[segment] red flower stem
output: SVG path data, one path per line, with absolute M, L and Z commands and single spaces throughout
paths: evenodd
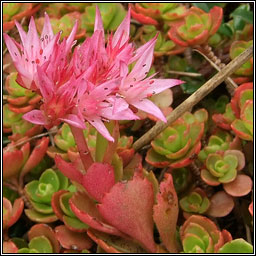
M 83 130 L 79 128 L 72 126 L 70 126 L 71 128 L 72 133 L 74 137 L 76 144 L 77 145 L 80 156 L 81 159 L 85 169 L 86 170 L 92 165 L 94 161 L 93 160 L 88 147 L 87 144 L 87 143 L 84 137 Z

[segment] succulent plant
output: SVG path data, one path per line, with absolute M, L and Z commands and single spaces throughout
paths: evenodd
M 168 55 L 172 55 L 182 53 L 185 49 L 185 48 L 175 44 L 172 40 L 170 40 L 165 31 L 160 31 L 155 28 L 155 26 L 151 25 L 145 25 L 141 27 L 141 29 L 137 32 L 139 33 L 141 42 L 144 43 L 148 41 L 153 38 L 157 33 L 158 35 L 156 43 L 154 50 L 154 56 L 159 57 L 159 56 Z
M 43 172 L 38 180 L 34 180 L 26 184 L 24 191 L 29 199 L 33 209 L 26 209 L 25 212 L 28 217 L 32 220 L 36 222 L 49 223 L 57 220 L 58 219 L 53 210 L 51 206 L 51 201 L 54 193 L 60 190 L 68 188 L 68 180 L 59 170 L 48 169 Z
M 3 229 L 5 230 L 7 229 L 17 222 L 21 215 L 23 211 L 24 205 L 23 199 L 21 198 L 16 199 L 13 204 L 12 206 L 12 204 L 7 198 L 3 197 Z
M 176 21 L 180 19 L 186 15 L 187 11 L 186 7 L 184 5 L 177 3 L 134 3 L 136 4 L 131 4 L 131 13 L 132 17 L 138 21 L 143 24 L 152 25 L 160 25 L 164 22 L 171 22 Z
M 235 180 L 236 176 L 237 176 L 237 172 L 243 169 L 245 165 L 245 160 L 243 152 L 242 152 L 238 150 L 226 150 L 225 152 L 221 151 L 223 152 L 209 154 L 206 160 L 206 169 L 202 169 L 201 172 L 201 177 L 206 183 L 210 185 L 215 186 L 219 185 L 221 183 L 229 183 Z
M 19 21 L 20 20 L 24 17 L 28 17 L 32 15 L 37 11 L 39 10 L 40 6 L 40 4 L 30 3 L 4 3 L 3 8 L 3 30 L 4 32 L 9 30 L 13 28 L 15 25 L 15 20 Z
M 181 208 L 184 212 L 195 214 L 197 214 L 195 213 L 201 214 L 205 213 L 208 209 L 210 205 L 210 202 L 206 194 L 203 190 L 199 188 L 196 188 L 187 195 L 179 200 L 179 204 Z
M 231 107 L 234 113 L 236 118 L 235 119 L 232 123 L 231 126 L 232 129 L 241 139 L 246 140 L 252 141 L 253 139 L 253 83 L 244 83 L 237 88 L 233 97 L 231 100 Z
M 46 152 L 49 142 L 49 138 L 45 137 L 37 141 L 36 145 L 30 153 L 30 143 L 28 142 L 21 146 L 15 146 L 20 144 L 21 140 L 27 139 L 26 137 L 16 142 L 12 142 L 6 146 L 3 150 L 3 179 L 9 179 L 15 177 L 22 177 L 26 174 L 40 162 L 44 156 Z
M 45 224 L 36 224 L 32 226 L 33 227 L 29 230 L 28 235 L 29 241 L 28 248 L 22 248 L 18 250 L 18 253 L 59 253 L 60 251 L 60 246 L 58 241 L 55 236 L 55 234 L 51 227 Z
M 228 130 L 232 129 L 241 139 L 246 140 L 253 141 L 253 83 L 243 83 L 236 89 L 233 97 L 230 103 L 226 105 L 226 110 L 224 114 L 215 114 L 211 117 L 217 125 L 224 129 Z
M 200 140 L 203 135 L 204 131 L 204 122 L 208 119 L 208 115 L 206 109 L 200 109 L 193 114 L 186 112 L 182 117 L 178 119 L 167 128 L 161 133 L 151 143 L 152 148 L 147 152 L 146 161 L 152 165 L 156 167 L 162 167 L 169 166 L 173 168 L 180 168 L 188 165 L 194 160 L 190 158 L 194 154 L 198 154 L 200 150 L 201 146 Z
M 126 11 L 122 5 L 123 4 L 117 3 L 97 3 L 97 5 L 101 13 L 104 29 L 106 31 L 115 31 L 125 16 L 126 15 Z M 92 34 L 94 30 L 95 11 L 95 7 L 96 5 L 94 2 L 92 5 L 85 8 L 85 12 L 84 12 L 81 17 L 82 21 L 81 27 L 85 29 L 87 34 Z
M 230 49 L 230 57 L 232 60 L 239 55 L 245 50 L 254 44 L 252 40 L 249 41 L 235 41 L 231 44 Z M 253 58 L 252 58 L 245 63 L 238 69 L 234 72 L 235 75 L 242 76 L 251 76 L 253 73 Z
M 192 215 L 186 220 L 180 229 L 180 237 L 182 244 L 184 253 L 217 253 L 220 248 L 224 245 L 224 236 L 223 231 L 220 231 L 213 221 L 207 218 L 199 215 Z M 226 229 L 225 232 L 229 232 Z
M 7 97 L 7 99 L 9 103 L 9 109 L 14 112 L 17 113 L 25 113 L 34 109 L 37 108 L 38 104 L 42 97 L 34 92 L 31 91 L 20 86 L 16 81 L 18 73 L 12 73 L 7 76 L 5 84 L 5 87 L 9 94 Z
M 198 159 L 202 162 L 204 162 L 209 154 L 218 152 L 219 151 L 224 151 L 230 148 L 229 147 L 229 146 L 232 140 L 232 137 L 228 132 L 220 130 L 216 130 L 218 131 L 214 134 L 210 136 L 208 143 L 199 153 L 198 155 Z
M 9 240 L 10 241 L 3 241 L 3 253 L 16 253 L 18 252 L 18 248 L 15 243 Z
M 65 226 L 70 230 L 76 232 L 84 232 L 88 229 L 88 225 L 80 221 L 72 211 L 69 204 L 69 200 L 73 195 L 75 193 L 64 190 L 59 190 L 53 194 L 51 201 L 51 205 L 54 212 L 59 219 L 64 222 Z M 68 249 L 70 248 L 65 248 Z
M 187 189 L 188 189 L 190 185 L 192 180 L 192 176 L 190 172 L 187 168 L 173 169 L 171 168 L 167 171 L 170 172 L 172 174 L 174 186 L 177 193 L 178 194 L 182 193 L 183 192 Z
M 217 31 L 222 21 L 223 14 L 223 10 L 221 7 L 215 6 L 211 9 L 209 13 L 204 12 L 202 9 L 192 6 L 187 13 L 183 19 L 183 20 L 172 25 L 168 33 L 169 37 L 177 44 L 184 47 L 191 46 L 200 45 L 206 43 L 210 36 L 214 35 Z

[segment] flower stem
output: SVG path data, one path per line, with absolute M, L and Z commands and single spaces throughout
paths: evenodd
M 76 144 L 77 145 L 80 156 L 81 159 L 85 169 L 86 170 L 89 168 L 94 161 L 93 160 L 88 147 L 87 144 L 87 143 L 84 137 L 83 130 L 79 128 L 72 126 L 70 126 L 71 128 L 72 133 L 74 137 Z

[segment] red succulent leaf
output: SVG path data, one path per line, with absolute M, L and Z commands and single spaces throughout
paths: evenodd
M 225 191 L 219 191 L 215 194 L 214 194 L 210 200 L 210 206 L 208 210 L 207 211 L 207 215 L 214 217 L 223 217 L 227 215 L 231 212 L 234 207 L 234 201 L 232 197 L 224 192 Z
M 152 185 L 147 179 L 143 179 L 137 175 L 132 180 L 125 182 L 116 183 L 108 193 L 103 197 L 102 202 L 98 207 L 100 213 L 106 221 L 122 232 L 134 238 L 146 249 L 151 252 L 156 252 L 156 246 L 153 237 L 153 220 L 152 216 L 153 212 L 154 197 Z
M 81 184 L 82 184 L 83 176 L 81 172 L 75 167 L 73 163 L 69 163 L 65 161 L 58 155 L 56 155 L 55 158 L 55 162 L 57 167 L 64 175 L 70 179 L 75 181 Z
M 48 147 L 49 139 L 48 137 L 43 137 L 43 138 L 37 141 L 36 145 L 30 155 L 27 161 L 23 167 L 21 171 L 20 177 L 22 178 L 25 175 L 33 168 L 38 165 L 38 164 L 42 159 L 44 156 L 46 152 Z
M 64 225 L 60 225 L 60 226 L 55 227 L 55 233 L 56 239 L 60 242 L 61 246 L 65 248 L 66 249 L 72 249 L 79 250 L 88 249 L 92 246 L 92 242 L 90 238 L 84 233 L 80 233 L 74 232 L 70 230 Z
M 160 185 L 160 191 L 157 195 L 157 203 L 153 209 L 154 212 L 153 217 L 155 222 L 161 238 L 164 244 L 170 253 L 177 253 L 178 251 L 177 247 L 176 234 L 176 225 L 179 211 L 177 195 L 173 184 L 173 180 L 171 174 L 165 174 L 165 179 Z
M 12 151 L 5 151 L 4 149 L 3 156 L 3 178 L 9 178 L 17 174 L 20 170 L 23 164 L 23 155 L 22 151 L 18 150 Z
M 51 205 L 54 212 L 58 218 L 62 221 L 63 221 L 63 215 L 64 215 L 59 203 L 61 195 L 62 195 L 68 192 L 67 190 L 60 190 L 56 192 L 55 192 L 52 197 L 51 201 Z
M 93 228 L 100 231 L 111 234 L 121 236 L 123 236 L 123 234 L 115 228 L 105 223 L 100 214 L 93 200 L 87 196 L 87 194 L 79 192 L 76 192 L 69 201 L 70 205 L 71 208 L 74 213 L 80 220 L 88 225 Z
M 229 231 L 228 231 L 225 229 L 224 228 L 221 232 L 224 240 L 224 244 L 233 240 L 232 236 Z
M 103 197 L 105 193 L 109 192 L 109 191 L 115 183 L 115 181 L 114 168 L 109 164 L 97 163 L 93 163 L 89 168 L 86 173 L 83 177 L 82 185 L 85 187 L 90 196 L 91 196 L 99 202 L 101 202 Z
M 4 241 L 3 244 L 3 251 L 4 255 L 6 253 L 16 253 L 18 252 L 18 248 L 14 242 L 10 241 Z
M 168 159 L 164 156 L 161 155 L 156 152 L 151 148 L 147 151 L 146 160 L 147 162 L 153 166 L 160 168 L 162 168 L 168 166 L 169 166 L 170 163 L 169 163 Z
M 54 253 L 58 253 L 60 250 L 60 246 L 58 240 L 57 240 L 54 232 L 51 227 L 45 224 L 34 224 L 30 230 L 29 229 L 28 236 L 29 240 L 31 240 L 35 237 L 42 236 L 44 236 L 50 241 L 53 248 Z
M 20 217 L 23 211 L 24 207 L 24 202 L 22 198 L 19 198 L 15 200 L 13 205 L 12 207 L 11 218 L 10 218 L 8 223 L 8 227 L 12 226 L 13 224 L 17 222 L 17 221 Z
M 138 14 L 132 5 L 130 5 L 131 7 L 131 16 L 136 20 L 143 24 L 150 25 L 158 25 L 158 22 L 152 18 L 144 15 L 145 14 L 139 13 Z
M 235 91 L 233 98 L 231 100 L 231 107 L 235 114 L 238 119 L 240 116 L 240 110 L 239 101 L 241 94 L 244 90 L 251 89 L 253 89 L 253 83 L 251 82 L 249 83 L 245 83 L 239 86 Z
M 28 97 L 26 96 L 15 97 L 15 98 L 9 95 L 8 95 L 7 99 L 10 104 L 7 106 L 11 106 L 12 108 L 16 108 L 15 106 L 21 106 L 25 104 L 28 100 Z M 10 105 L 11 103 L 12 105 Z M 14 106 L 12 106 L 13 104 Z
M 225 118 L 223 115 L 224 114 L 213 114 L 212 117 L 213 121 L 217 124 L 216 125 L 226 130 L 230 130 L 231 128 L 231 126 L 229 125 L 231 125 Z
M 112 236 L 108 234 L 105 234 L 101 232 L 95 230 L 89 229 L 87 233 L 104 251 L 112 253 L 143 253 L 147 252 L 136 243 L 134 241 L 122 238 L 123 237 Z
M 249 206 L 248 209 L 251 215 L 253 216 L 253 201 L 252 201 Z
M 96 232 L 94 231 L 89 229 L 87 232 L 88 236 L 104 250 L 105 252 L 110 253 L 121 253 L 121 251 L 119 251 L 115 248 L 109 245 L 103 240 L 102 239 L 97 237 L 94 233 Z
M 26 105 L 22 107 L 22 106 L 17 107 L 13 105 L 9 104 L 8 105 L 9 109 L 14 112 L 19 114 L 20 113 L 26 113 L 34 109 L 34 106 L 32 105 Z
M 223 185 L 224 190 L 230 195 L 234 197 L 238 197 L 246 195 L 252 190 L 252 186 L 253 184 L 251 178 L 248 176 L 243 174 L 239 174 L 234 181 L 224 184 Z
M 215 6 L 210 10 L 209 14 L 210 13 L 212 20 L 212 26 L 210 31 L 210 35 L 212 35 L 216 33 L 220 26 L 222 22 L 223 14 L 223 8 L 216 6 Z
M 188 43 L 187 42 L 182 40 L 178 34 L 177 31 L 177 27 L 178 27 L 184 24 L 185 22 L 183 21 L 179 23 L 176 23 L 172 26 L 168 32 L 168 35 L 169 37 L 174 43 L 179 45 L 183 47 L 187 47 L 188 45 Z
M 124 168 L 130 161 L 131 161 L 133 157 L 135 152 L 133 148 L 129 149 L 125 149 L 118 153 L 118 154 L 122 159 Z

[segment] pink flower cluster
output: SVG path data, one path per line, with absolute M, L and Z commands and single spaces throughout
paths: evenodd
M 85 129 L 85 121 L 87 121 L 99 131 L 107 140 L 114 141 L 104 125 L 104 121 L 113 120 L 134 120 L 139 118 L 132 110 L 139 109 L 151 114 L 163 121 L 167 121 L 159 108 L 148 98 L 154 94 L 159 93 L 168 88 L 182 83 L 182 81 L 173 79 L 153 79 L 154 75 L 147 78 L 152 62 L 156 37 L 137 49 L 129 41 L 130 19 L 130 9 L 127 15 L 114 34 L 111 33 L 105 42 L 104 28 L 99 10 L 96 7 L 96 14 L 94 32 L 92 36 L 87 38 L 81 45 L 76 46 L 72 54 L 71 48 L 76 44 L 74 40 L 77 28 L 77 22 L 68 38 L 60 41 L 60 32 L 54 36 L 48 15 L 45 13 L 45 22 L 42 34 L 38 37 L 34 20 L 31 16 L 28 33 L 24 31 L 20 24 L 15 22 L 21 39 L 21 45 L 4 33 L 5 42 L 18 72 L 17 82 L 23 87 L 36 91 L 42 95 L 43 102 L 39 110 L 33 110 L 22 117 L 35 124 L 43 125 L 47 128 L 57 125 L 63 121 L 78 128 Z

